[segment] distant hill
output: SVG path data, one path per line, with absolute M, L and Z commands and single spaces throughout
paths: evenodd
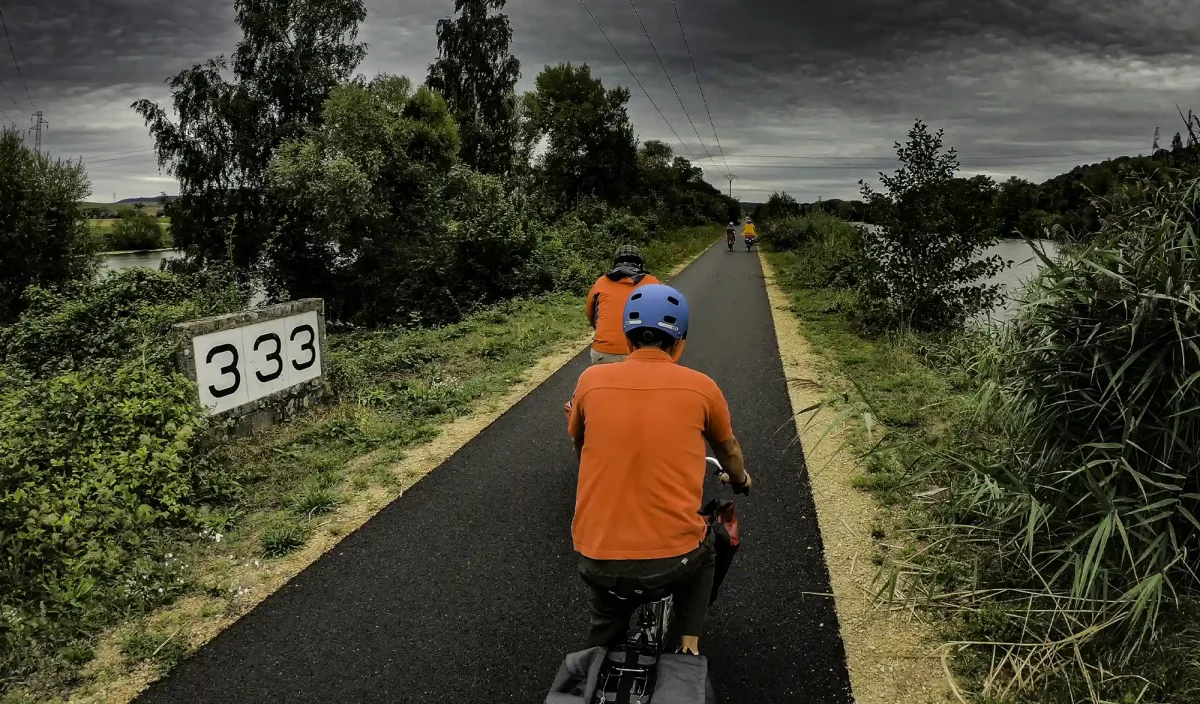
M 121 204 L 129 204 L 142 203 L 148 205 L 155 205 L 159 203 L 160 197 L 158 196 L 154 196 L 152 197 L 146 197 L 128 198 L 120 200 L 116 203 Z M 167 196 L 168 201 L 175 201 L 180 196 Z

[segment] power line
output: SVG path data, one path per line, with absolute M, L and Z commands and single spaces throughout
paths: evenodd
M 104 163 L 110 163 L 126 161 L 133 159 L 143 159 L 149 157 L 157 159 L 157 155 L 145 154 L 132 154 L 132 155 L 99 159 L 95 158 L 91 159 L 84 158 L 85 163 L 95 164 Z
M 91 162 L 82 162 L 88 166 L 98 165 L 105 168 L 117 166 L 120 167 L 152 163 L 157 163 L 157 156 L 148 158 L 142 156 L 133 161 L 123 161 L 119 162 L 113 161 Z
M 659 108 L 627 62 L 607 34 L 584 0 L 579 0 L 611 47 L 630 73 L 636 83 L 659 114 L 680 143 L 692 158 L 696 160 L 695 156 L 687 145 L 680 137 L 675 129 Z
M 2 26 L 9 46 L 11 55 L 19 77 L 28 99 L 35 110 L 38 109 L 32 98 L 22 72 L 13 47 L 7 26 L 3 16 L 2 10 L 0 10 L 0 26 Z
M 685 33 L 675 0 L 671 0 L 674 11 L 693 70 L 703 103 L 719 149 L 720 154 L 725 164 L 727 172 L 732 171 L 725 157 L 723 150 L 702 86 L 690 46 Z
M 894 156 L 868 157 L 844 157 L 833 155 L 820 156 L 806 155 L 750 154 L 732 154 L 736 158 L 773 159 L 796 160 L 816 160 L 859 161 L 894 161 L 898 158 Z M 999 155 L 974 157 L 978 159 L 997 160 L 1037 159 L 1076 157 L 1093 157 L 1104 156 L 1115 158 L 1112 153 L 1121 149 L 1098 152 L 1031 155 Z
M 741 165 L 742 168 L 766 170 L 866 170 L 873 171 L 893 168 L 897 162 L 892 162 L 887 164 L 880 163 L 872 164 L 867 163 L 861 164 L 758 164 L 754 165 L 746 164 Z M 979 169 L 986 168 L 1009 167 L 1012 163 L 969 162 L 960 162 L 959 167 Z M 1077 159 L 1060 159 L 1031 162 L 1030 166 L 1069 164 L 1080 165 Z
M 116 156 L 154 151 L 154 148 L 146 148 L 142 149 L 123 152 L 104 154 L 92 155 L 90 159 L 99 159 L 99 158 Z
M 3 88 L 5 92 L 13 103 L 15 105 L 20 109 L 20 104 L 17 100 L 8 89 L 6 84 L 0 78 L 0 88 Z
M 678 92 L 661 57 L 641 16 L 633 0 L 628 0 L 634 11 L 643 30 L 666 76 L 671 88 L 680 104 L 689 123 L 692 127 L 706 154 L 709 160 L 713 158 L 703 140 L 700 136 L 681 97 Z

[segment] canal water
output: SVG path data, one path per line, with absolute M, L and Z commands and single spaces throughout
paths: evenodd
M 168 249 L 160 250 L 107 254 L 101 255 L 102 265 L 100 274 L 137 267 L 143 267 L 158 269 L 163 261 L 176 258 L 182 255 L 182 251 Z

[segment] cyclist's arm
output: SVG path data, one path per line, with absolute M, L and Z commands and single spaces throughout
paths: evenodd
M 566 403 L 564 409 L 566 412 L 568 423 L 568 431 L 572 438 L 577 460 L 581 457 L 584 440 L 585 422 L 584 424 L 582 409 L 578 407 L 573 396 L 571 401 Z
M 597 317 L 599 301 L 599 292 L 594 286 L 588 296 L 585 311 L 589 322 L 594 329 L 597 323 Z
M 733 484 L 742 485 L 746 483 L 747 475 L 744 465 L 744 459 L 740 444 L 735 437 L 731 437 L 724 441 L 709 441 L 717 460 L 721 463 L 725 471 L 729 474 Z
M 744 485 L 748 477 L 744 465 L 742 450 L 733 432 L 731 416 L 728 405 L 719 388 L 714 383 L 710 394 L 707 420 L 704 434 L 716 457 L 734 485 Z

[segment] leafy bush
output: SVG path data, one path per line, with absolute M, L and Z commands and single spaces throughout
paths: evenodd
M 47 156 L 33 152 L 17 130 L 5 127 L 0 134 L 0 326 L 16 319 L 26 304 L 21 293 L 30 285 L 54 286 L 89 276 L 95 268 L 94 247 L 85 214 L 79 203 L 91 191 L 82 165 L 52 160 Z
M 126 211 L 105 238 L 105 246 L 110 251 L 143 250 L 161 248 L 163 241 L 163 234 L 158 221 L 154 216 L 138 212 Z
M 771 220 L 778 220 L 801 216 L 803 207 L 796 201 L 794 197 L 787 193 L 776 192 L 771 195 L 766 202 L 756 208 L 753 215 L 756 222 L 761 222 Z
M 933 331 L 958 329 L 973 316 L 993 307 L 1001 299 L 1000 286 L 979 282 L 998 273 L 1008 265 L 999 256 L 981 257 L 982 252 L 995 243 L 997 223 L 986 182 L 953 178 L 959 164 L 953 148 L 943 153 L 942 130 L 931 135 L 925 125 L 917 120 L 905 145 L 895 145 L 901 165 L 894 174 L 881 177 L 887 193 L 877 193 L 862 181 L 862 194 L 880 227 L 863 235 L 857 290 L 862 318 L 868 327 L 878 330 L 912 329 Z
M 0 577 L 0 672 L 19 675 L 36 655 L 51 653 L 56 645 L 110 622 L 120 612 L 153 607 L 179 588 L 179 570 L 163 563 L 158 546 L 164 531 L 197 523 L 196 504 L 230 497 L 238 488 L 220 461 L 196 440 L 204 425 L 188 380 L 134 360 L 34 380 L 13 372 L 0 372 Z
M 457 131 L 441 96 L 423 87 L 414 90 L 410 81 L 401 77 L 379 76 L 367 84 L 355 82 L 335 88 L 323 108 L 325 125 L 304 138 L 284 144 L 270 166 L 270 193 L 285 215 L 267 249 L 267 285 L 273 296 L 280 298 L 319 297 L 325 299 L 329 318 L 363 324 L 407 322 L 413 314 L 435 323 L 444 311 L 425 317 L 428 300 L 421 287 L 433 283 L 446 244 L 447 218 L 456 207 L 442 202 L 442 189 L 474 188 L 462 183 L 446 184 L 459 147 Z M 496 219 L 497 203 L 477 203 L 479 217 Z M 492 196 L 496 190 L 477 184 L 476 193 Z
M 32 288 L 26 292 L 25 303 L 26 310 L 14 325 L 0 329 L 0 363 L 16 366 L 35 376 L 48 376 L 67 371 L 82 369 L 101 361 L 136 359 L 159 370 L 170 370 L 175 346 L 170 337 L 171 326 L 183 321 L 239 309 L 244 303 L 244 296 L 226 283 L 219 269 L 185 277 L 143 268 L 132 268 L 109 274 L 101 280 L 80 280 L 60 289 Z
M 1065 669 L 1080 665 L 1127 668 L 1140 651 L 1153 648 L 1161 660 L 1166 650 L 1186 648 L 1185 642 L 1168 642 L 1165 633 L 1180 631 L 1177 616 L 1194 625 L 1200 587 L 1197 558 L 1200 551 L 1200 472 L 1195 449 L 1200 442 L 1200 356 L 1193 341 L 1200 336 L 1200 299 L 1195 284 L 1200 278 L 1200 181 L 1127 191 L 1090 245 L 1059 260 L 1046 259 L 1043 275 L 1032 282 L 1011 330 L 976 354 L 969 365 L 983 382 L 978 402 L 983 425 L 964 429 L 962 449 L 943 454 L 931 479 L 948 490 L 938 518 L 961 538 L 960 547 L 981 546 L 988 554 L 943 563 L 911 570 L 918 590 L 927 585 L 972 609 L 985 601 L 1001 604 L 1006 626 L 1020 628 L 1020 638 L 1008 640 L 1002 629 L 992 628 L 987 638 L 1001 641 L 1002 657 L 989 647 L 984 657 L 1006 673 L 1028 685 L 1051 682 Z M 1194 661 L 1193 653 L 1175 654 L 1176 662 Z M 1033 661 L 1041 664 L 1018 673 L 1013 670 Z

